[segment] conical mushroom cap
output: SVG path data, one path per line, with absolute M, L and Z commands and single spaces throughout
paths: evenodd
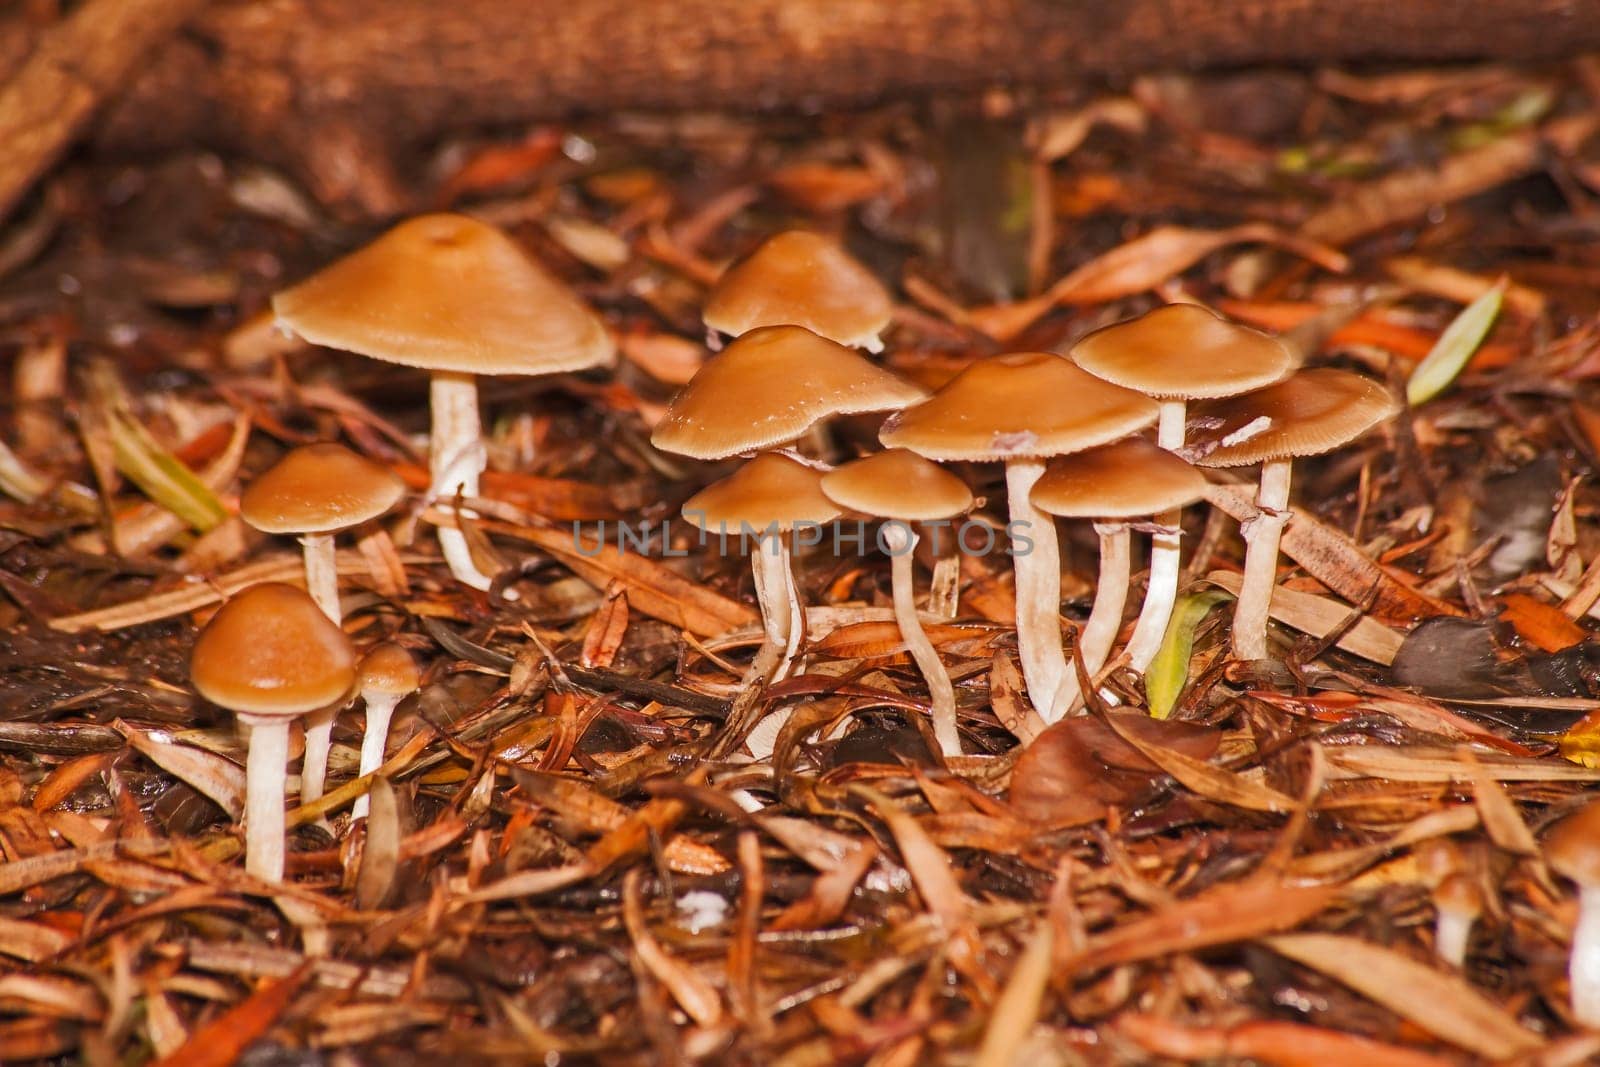
M 925 391 L 845 347 L 798 326 L 784 325 L 752 329 L 710 359 L 678 394 L 651 435 L 652 444 L 663 450 L 702 459 L 716 459 L 785 444 L 805 434 L 814 424 L 834 416 L 897 409 L 924 399 Z
M 1048 514 L 1072 518 L 1131 518 L 1150 516 L 1200 500 L 1208 485 L 1205 475 L 1183 459 L 1145 439 L 1135 437 L 1101 447 L 1052 459 L 1031 492 L 1032 504 Z
M 1192 409 L 1188 451 L 1195 455 L 1197 464 L 1210 467 L 1244 466 L 1272 459 L 1317 455 L 1345 445 L 1396 414 L 1398 406 L 1384 386 L 1360 375 L 1328 367 L 1303 371 L 1282 382 L 1246 395 L 1218 400 Z
M 251 586 L 231 598 L 216 612 L 196 639 L 190 662 L 191 681 L 198 692 L 209 701 L 237 713 L 274 718 L 296 717 L 342 701 L 355 681 L 356 656 L 350 641 L 339 627 L 332 623 L 304 590 L 284 583 L 264 583 Z
M 335 443 L 319 443 L 293 449 L 249 484 L 240 497 L 240 516 L 254 528 L 273 534 L 317 534 L 349 528 L 381 515 L 395 505 L 404 495 L 406 485 L 393 471 Z
M 823 472 L 781 453 L 763 452 L 744 464 L 733 474 L 706 487 L 683 504 L 683 515 L 693 525 L 709 533 L 737 537 L 742 531 L 756 534 L 771 528 L 781 531 L 803 524 L 823 524 L 838 518 L 841 509 L 823 494 L 820 487 Z
M 791 324 L 801 326 L 841 344 L 876 351 L 882 347 L 878 334 L 889 324 L 893 306 L 889 294 L 874 275 L 836 243 L 814 233 L 795 230 L 775 235 L 725 272 L 707 296 L 702 316 L 708 328 L 738 336 L 758 327 Z
M 1098 446 L 1136 432 L 1156 422 L 1160 407 L 1145 395 L 1104 382 L 1061 357 L 1046 353 L 1022 353 L 989 357 L 965 369 L 928 400 L 890 416 L 879 435 L 885 447 L 907 449 L 936 460 L 990 461 L 1061 454 Z
M 1155 397 L 1192 399 L 1228 396 L 1267 386 L 1291 373 L 1295 364 L 1293 352 L 1279 339 L 1230 321 L 1199 305 L 1180 303 L 1159 307 L 1141 316 L 1097 330 L 1081 339 L 1067 354 L 1078 366 L 1102 379 Z
M 907 521 L 928 521 L 948 518 L 966 511 L 972 506 L 974 497 L 970 489 L 959 477 L 935 463 L 904 449 L 893 449 L 855 460 L 825 474 L 821 480 L 821 489 L 827 497 L 842 508 L 872 516 Z
M 393 642 L 383 642 L 370 649 L 361 659 L 358 666 L 359 685 L 363 692 L 400 696 L 413 692 L 421 683 L 421 675 L 414 657 L 404 648 Z
M 612 363 L 615 347 L 597 315 L 499 230 L 466 216 L 445 213 L 415 217 L 273 298 L 278 323 L 309 342 L 426 370 L 478 374 L 539 374 L 576 371 Z

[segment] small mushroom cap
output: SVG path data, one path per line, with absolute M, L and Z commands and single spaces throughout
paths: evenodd
M 190 659 L 191 681 L 198 692 L 209 701 L 237 713 L 270 718 L 292 718 L 343 701 L 355 681 L 356 655 L 344 632 L 331 622 L 303 589 L 283 583 L 254 584 L 231 598 L 218 610 L 197 637 Z
M 413 218 L 273 298 L 273 308 L 279 324 L 310 342 L 425 370 L 480 374 L 539 374 L 576 371 L 614 362 L 614 344 L 596 314 L 501 231 L 466 216 L 444 213 Z
M 1586 888 L 1600 886 L 1600 800 L 1589 804 L 1561 821 L 1544 838 L 1544 854 L 1551 868 L 1561 875 Z
M 893 449 L 850 462 L 824 475 L 820 482 L 823 493 L 839 507 L 873 516 L 908 521 L 928 521 L 948 518 L 966 511 L 973 505 L 973 493 L 962 479 L 935 463 L 904 449 Z
M 1433 898 L 1436 908 L 1442 912 L 1450 912 L 1475 918 L 1482 914 L 1483 906 L 1483 896 L 1475 880 L 1465 873 L 1456 873 L 1445 878 L 1434 891 Z
M 318 443 L 293 449 L 253 481 L 240 496 L 240 516 L 253 527 L 271 534 L 325 533 L 359 525 L 388 511 L 405 495 L 405 484 L 393 471 L 337 443 Z
M 786 324 L 799 325 L 843 345 L 878 349 L 878 334 L 891 322 L 892 299 L 877 277 L 836 243 L 817 234 L 797 230 L 776 234 L 724 273 L 706 298 L 702 319 L 710 329 L 737 336 L 759 327 Z
M 1157 397 L 1191 399 L 1229 396 L 1266 386 L 1287 376 L 1295 365 L 1294 353 L 1279 339 L 1227 320 L 1206 307 L 1179 302 L 1159 307 L 1141 316 L 1097 330 L 1081 339 L 1069 352 L 1069 358 L 1098 378 Z
M 373 647 L 362 657 L 358 666 L 359 686 L 363 693 L 403 696 L 416 690 L 421 682 L 421 675 L 415 660 L 407 650 L 394 642 L 384 642 Z
M 1060 356 L 1044 353 L 1018 353 L 987 358 L 969 366 L 926 401 L 892 415 L 884 424 L 879 440 L 888 448 L 906 448 L 931 459 L 985 461 L 1056 455 L 1098 446 L 1132 434 L 1156 422 L 1160 407 L 1145 395 L 1101 381 Z
M 683 515 L 691 524 L 710 533 L 736 537 L 746 528 L 756 534 L 771 528 L 782 531 L 800 524 L 823 524 L 838 518 L 841 509 L 824 495 L 820 487 L 823 472 L 782 453 L 765 452 L 748 461 L 733 474 L 706 487 L 683 504 Z
M 903 408 L 927 397 L 925 390 L 874 364 L 852 350 L 796 325 L 780 325 L 751 330 L 710 359 L 678 395 L 652 433 L 651 442 L 660 449 L 701 459 L 717 459 L 785 444 L 805 434 L 815 424 L 833 416 Z
M 1203 496 L 1208 484 L 1205 474 L 1181 458 L 1143 438 L 1134 437 L 1105 446 L 1052 459 L 1031 492 L 1032 503 L 1046 513 L 1071 518 L 1130 518 L 1154 515 L 1195 502 Z
M 1396 414 L 1398 406 L 1383 385 L 1360 375 L 1328 367 L 1303 371 L 1286 380 L 1253 393 L 1211 402 L 1191 412 L 1190 447 L 1198 465 L 1212 467 L 1244 466 L 1272 459 L 1318 455 L 1345 445 Z

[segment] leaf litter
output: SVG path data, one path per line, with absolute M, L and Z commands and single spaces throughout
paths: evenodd
M 0 692 L 0 1061 L 293 1062 L 917 1063 L 1107 1062 L 1576 1062 L 1594 1049 L 1568 1011 L 1565 951 L 1576 916 L 1572 888 L 1543 865 L 1541 835 L 1600 784 L 1600 676 L 1589 611 L 1600 587 L 1592 227 L 1576 189 L 1597 106 L 1581 60 L 1568 66 L 1345 73 L 1297 79 L 1305 122 L 1240 131 L 1206 101 L 1280 94 L 1272 74 L 1141 79 L 1128 94 L 1071 101 L 995 95 L 982 114 L 1009 116 L 932 198 L 927 181 L 954 167 L 949 132 L 988 121 L 906 104 L 822 120 L 621 118 L 444 148 L 416 197 L 499 220 L 604 312 L 624 355 L 618 371 L 487 390 L 492 465 L 467 533 L 507 564 L 487 594 L 453 584 L 427 535 L 448 514 L 411 504 L 337 559 L 348 632 L 361 644 L 398 641 L 424 665 L 423 688 L 400 706 L 382 767 L 359 777 L 359 713 L 335 726 L 327 795 L 289 810 L 288 882 L 265 884 L 240 868 L 244 748 L 224 716 L 191 693 L 184 666 L 196 628 L 225 596 L 259 580 L 299 581 L 298 555 L 236 523 L 239 489 L 292 445 L 338 439 L 423 486 L 424 378 L 263 334 L 265 296 L 352 244 L 276 174 L 213 157 L 147 165 L 120 194 L 193 216 L 139 240 L 111 224 L 104 164 L 75 159 L 52 180 L 84 204 L 7 264 L 0 362 L 15 399 L 0 421 Z M 803 553 L 798 573 L 813 610 L 803 671 L 752 699 L 787 714 L 762 762 L 718 745 L 759 629 L 746 567 L 676 522 L 677 505 L 725 470 L 660 455 L 648 445 L 649 423 L 708 356 L 697 321 L 705 283 L 767 232 L 799 224 L 840 236 L 901 295 L 888 363 L 931 386 L 1004 349 L 1053 349 L 1162 300 L 1194 299 L 1295 338 L 1307 363 L 1374 369 L 1413 404 L 1396 430 L 1296 470 L 1300 500 L 1284 533 L 1271 661 L 1230 663 L 1223 594 L 1237 591 L 1243 546 L 1227 522 L 1196 538 L 1185 604 L 1150 687 L 1111 662 L 1090 714 L 1044 723 L 1016 667 L 1005 561 L 962 556 L 955 613 L 928 617 L 927 635 L 951 671 L 965 755 L 941 760 L 923 728 L 930 701 L 892 621 L 887 560 Z M 1491 900 L 1460 973 L 1437 966 L 1417 853 L 1441 840 L 1475 858 Z M 1066 616 L 1081 622 L 1094 577 L 1091 538 L 1067 525 Z M 868 447 L 873 426 L 845 419 L 822 446 L 837 461 Z M 1218 479 L 1208 503 L 1236 519 L 1250 516 L 1251 489 Z M 998 476 L 972 468 L 983 523 L 1003 527 Z M 644 519 L 658 535 L 646 548 L 616 543 L 618 519 Z M 64 275 L 93 280 L 92 301 L 68 300 Z M 596 149 L 586 163 L 560 155 L 568 136 Z

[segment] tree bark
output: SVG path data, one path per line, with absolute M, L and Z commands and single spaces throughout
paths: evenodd
M 966 91 L 999 83 L 1050 85 L 1152 69 L 1381 60 L 1431 61 L 1478 57 L 1517 59 L 1580 51 L 1600 45 L 1600 0 L 836 0 L 447 0 L 217 0 L 157 54 L 99 126 L 99 143 L 115 149 L 161 149 L 195 142 L 273 162 L 299 177 L 321 201 L 361 214 L 387 214 L 407 207 L 392 161 L 449 130 L 550 119 L 622 108 L 840 108 L 910 93 Z

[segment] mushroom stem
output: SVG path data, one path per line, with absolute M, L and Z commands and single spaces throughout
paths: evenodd
M 374 692 L 365 692 L 363 696 L 365 707 L 366 719 L 359 761 L 359 775 L 365 776 L 376 772 L 384 761 L 388 731 L 394 710 L 403 698 L 401 694 Z M 369 810 L 369 795 L 363 794 L 352 805 L 352 819 L 365 817 Z
M 323 795 L 331 744 L 331 732 L 339 709 L 337 705 L 311 713 L 305 717 L 304 724 L 305 745 L 302 763 L 300 798 L 302 804 L 317 800 Z
M 1573 1014 L 1583 1026 L 1600 1029 L 1600 884 L 1580 885 L 1578 897 L 1579 915 L 1572 937 L 1569 976 Z
M 289 718 L 261 718 L 240 716 L 250 729 L 248 744 L 245 827 L 246 837 L 246 869 L 249 874 L 270 881 L 281 881 L 283 877 L 285 833 L 284 792 L 289 743 Z
M 1454 967 L 1461 968 L 1465 963 L 1472 930 L 1476 920 L 1476 914 L 1441 907 L 1437 910 L 1435 930 L 1435 953 L 1441 960 Z
M 1095 529 L 1099 536 L 1100 558 L 1096 591 L 1089 617 L 1081 631 L 1078 643 L 1078 654 L 1083 662 L 1086 674 L 1092 678 L 1106 662 L 1122 622 L 1131 570 L 1131 536 L 1127 523 L 1095 523 Z M 1082 697 L 1076 670 L 1066 671 L 1048 721 L 1055 721 L 1072 710 Z
M 905 523 L 891 520 L 882 526 L 883 544 L 891 559 L 892 594 L 896 621 L 909 651 L 929 689 L 933 732 L 945 756 L 958 756 L 962 754 L 957 724 L 953 686 L 948 673 L 921 624 L 914 601 L 913 551 L 918 538 Z
M 432 373 L 430 387 L 431 426 L 430 449 L 431 497 L 446 501 L 458 492 L 465 497 L 476 497 L 479 492 L 479 478 L 486 465 L 486 453 L 483 445 L 475 376 L 468 374 L 442 371 Z M 488 590 L 492 578 L 482 573 L 473 560 L 463 532 L 457 527 L 440 525 L 437 531 L 440 546 L 454 577 L 473 588 Z
M 1032 704 L 1044 717 L 1051 713 L 1053 698 L 1066 671 L 1059 615 L 1061 592 L 1059 550 L 1053 518 L 1033 506 L 1029 494 L 1045 470 L 1044 460 L 1029 457 L 1009 460 L 1006 465 L 1009 512 L 1013 529 L 1021 530 L 1032 543 L 1020 551 L 1014 550 L 1012 559 L 1016 601 L 1018 646 L 1024 678 Z
M 1161 647 L 1175 602 L 1180 572 L 1182 509 L 1172 509 L 1157 516 L 1156 523 L 1166 529 L 1152 536 L 1149 573 L 1145 599 L 1126 649 L 1130 667 L 1141 674 L 1146 669 Z M 1169 451 L 1177 451 L 1184 444 L 1186 401 L 1180 398 L 1161 400 L 1157 439 L 1158 446 Z
M 1247 546 L 1242 582 L 1235 609 L 1232 631 L 1232 648 L 1235 658 L 1243 660 L 1263 659 L 1267 656 L 1266 630 L 1271 600 L 1275 585 L 1280 536 L 1288 517 L 1292 458 L 1268 459 L 1263 463 L 1256 503 L 1257 513 L 1240 525 Z
M 764 536 L 752 554 L 752 566 L 756 592 L 767 640 L 780 650 L 780 658 L 768 681 L 777 681 L 787 676 L 797 655 L 804 632 L 804 617 L 793 575 L 787 546 L 781 534 L 773 534 L 770 541 Z
M 300 537 L 303 553 L 308 593 L 327 617 L 337 625 L 342 622 L 341 608 L 338 596 L 338 574 L 333 533 L 315 534 L 305 534 Z

